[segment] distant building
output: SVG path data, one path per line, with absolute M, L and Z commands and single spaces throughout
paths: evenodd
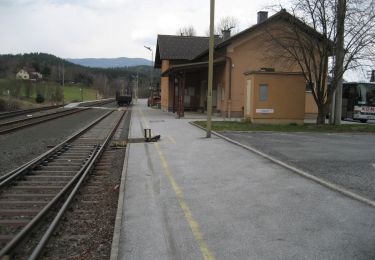
M 22 69 L 16 74 L 16 79 L 28 80 L 30 78 L 29 75 L 29 74 L 26 70 Z
M 25 67 L 19 71 L 16 75 L 16 79 L 29 80 L 34 80 L 32 81 L 40 80 L 44 77 L 43 76 L 40 72 L 35 71 L 35 69 L 33 68 L 29 68 Z

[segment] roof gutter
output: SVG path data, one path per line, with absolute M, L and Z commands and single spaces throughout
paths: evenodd
M 181 64 L 177 65 L 173 65 L 168 69 L 161 74 L 162 77 L 168 76 L 172 74 L 177 71 L 184 70 L 192 69 L 197 68 L 207 67 L 208 65 L 208 61 L 203 61 L 205 62 L 197 62 Z M 223 62 L 226 60 L 224 59 L 216 59 L 215 61 L 214 59 L 214 64 L 218 64 Z

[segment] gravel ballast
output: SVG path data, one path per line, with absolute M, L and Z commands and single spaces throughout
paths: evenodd
M 12 170 L 20 166 L 41 154 L 64 140 L 69 136 L 83 127 L 108 111 L 103 109 L 90 109 L 72 115 L 40 124 L 16 131 L 16 132 L 3 135 L 0 135 L 0 175 L 3 175 Z

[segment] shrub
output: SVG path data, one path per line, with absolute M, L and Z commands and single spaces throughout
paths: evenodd
M 43 103 L 45 99 L 43 95 L 41 94 L 37 94 L 35 101 L 38 103 Z
M 0 111 L 6 111 L 7 107 L 7 105 L 5 101 L 6 100 L 0 99 Z

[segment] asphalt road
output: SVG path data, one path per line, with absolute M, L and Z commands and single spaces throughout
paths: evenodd
M 263 152 L 309 173 L 344 187 L 370 199 L 375 200 L 375 134 L 332 134 L 310 133 L 286 133 L 264 132 L 222 132 L 222 134 L 241 143 L 255 148 Z

